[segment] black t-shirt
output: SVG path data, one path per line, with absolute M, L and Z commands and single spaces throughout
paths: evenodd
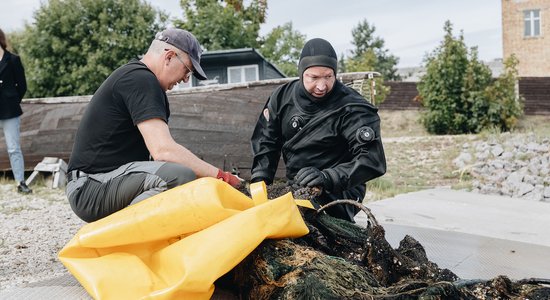
M 93 96 L 83 116 L 77 132 L 68 167 L 69 170 L 80 170 L 87 173 L 101 173 L 111 171 L 128 162 L 149 160 L 150 155 L 143 138 L 137 127 L 140 122 L 154 118 L 158 118 L 168 122 L 170 112 L 166 94 L 154 74 L 140 61 L 134 60 L 116 70 L 106 79 Z

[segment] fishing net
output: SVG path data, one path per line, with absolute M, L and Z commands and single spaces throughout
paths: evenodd
M 369 218 L 366 228 L 350 222 L 332 217 L 324 213 L 322 208 L 315 210 L 301 208 L 302 215 L 311 233 L 301 238 L 278 240 L 266 240 L 252 253 L 229 273 L 218 281 L 215 286 L 230 290 L 237 298 L 246 299 L 550 299 L 549 279 L 529 279 L 513 281 L 505 276 L 499 276 L 490 280 L 462 280 L 450 270 L 438 268 L 438 265 L 428 260 L 423 246 L 411 236 L 405 236 L 396 250 L 392 248 L 385 238 L 385 231 L 368 209 L 354 201 L 346 200 L 347 205 L 356 205 L 366 213 Z M 311 199 L 319 192 L 312 189 L 295 189 L 283 183 L 276 183 L 268 187 L 269 198 L 272 199 L 291 191 L 296 199 Z

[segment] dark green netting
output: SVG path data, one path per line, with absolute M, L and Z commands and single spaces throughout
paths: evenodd
M 461 280 L 450 270 L 440 268 L 428 259 L 422 245 L 411 236 L 406 236 L 394 250 L 385 238 L 384 228 L 378 224 L 368 209 L 363 207 L 369 217 L 369 224 L 366 229 L 352 223 L 332 217 L 322 212 L 301 208 L 302 215 L 310 231 L 309 235 L 296 239 L 266 240 L 252 253 L 228 274 L 217 282 L 217 286 L 233 291 L 236 298 L 245 299 L 550 299 L 550 287 L 547 279 L 527 279 L 514 282 L 505 276 L 499 276 L 491 280 Z M 292 190 L 296 199 L 311 199 L 318 191 L 306 189 L 295 190 L 283 183 L 276 183 L 268 187 L 269 197 L 271 200 Z

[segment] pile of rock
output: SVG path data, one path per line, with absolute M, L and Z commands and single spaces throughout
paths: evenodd
M 486 140 L 464 143 L 461 153 L 453 162 L 460 170 L 462 174 L 469 174 L 474 177 L 472 184 L 472 191 L 487 194 L 495 194 L 536 201 L 545 201 L 550 202 L 550 138 L 541 138 L 532 134 L 522 135 L 506 133 L 497 137 L 493 137 Z

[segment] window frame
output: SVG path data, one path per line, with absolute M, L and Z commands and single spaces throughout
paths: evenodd
M 542 26 L 541 9 L 527 9 L 523 11 L 523 22 L 524 26 L 523 35 L 526 38 L 536 38 L 542 36 L 541 32 Z M 536 12 L 538 12 L 538 16 L 534 16 Z M 535 25 L 538 20 L 538 27 Z M 538 29 L 538 34 L 536 34 L 536 29 Z
M 245 69 L 250 68 L 254 68 L 255 78 L 256 79 L 251 81 L 255 81 L 259 80 L 259 68 L 258 64 L 250 64 L 248 65 L 243 65 L 227 67 L 228 81 L 226 82 L 231 83 L 236 83 L 249 82 L 247 81 L 246 80 L 246 74 Z M 232 79 L 231 72 L 233 70 L 238 70 L 236 69 L 240 70 L 240 80 L 237 82 L 232 82 L 233 77 Z

